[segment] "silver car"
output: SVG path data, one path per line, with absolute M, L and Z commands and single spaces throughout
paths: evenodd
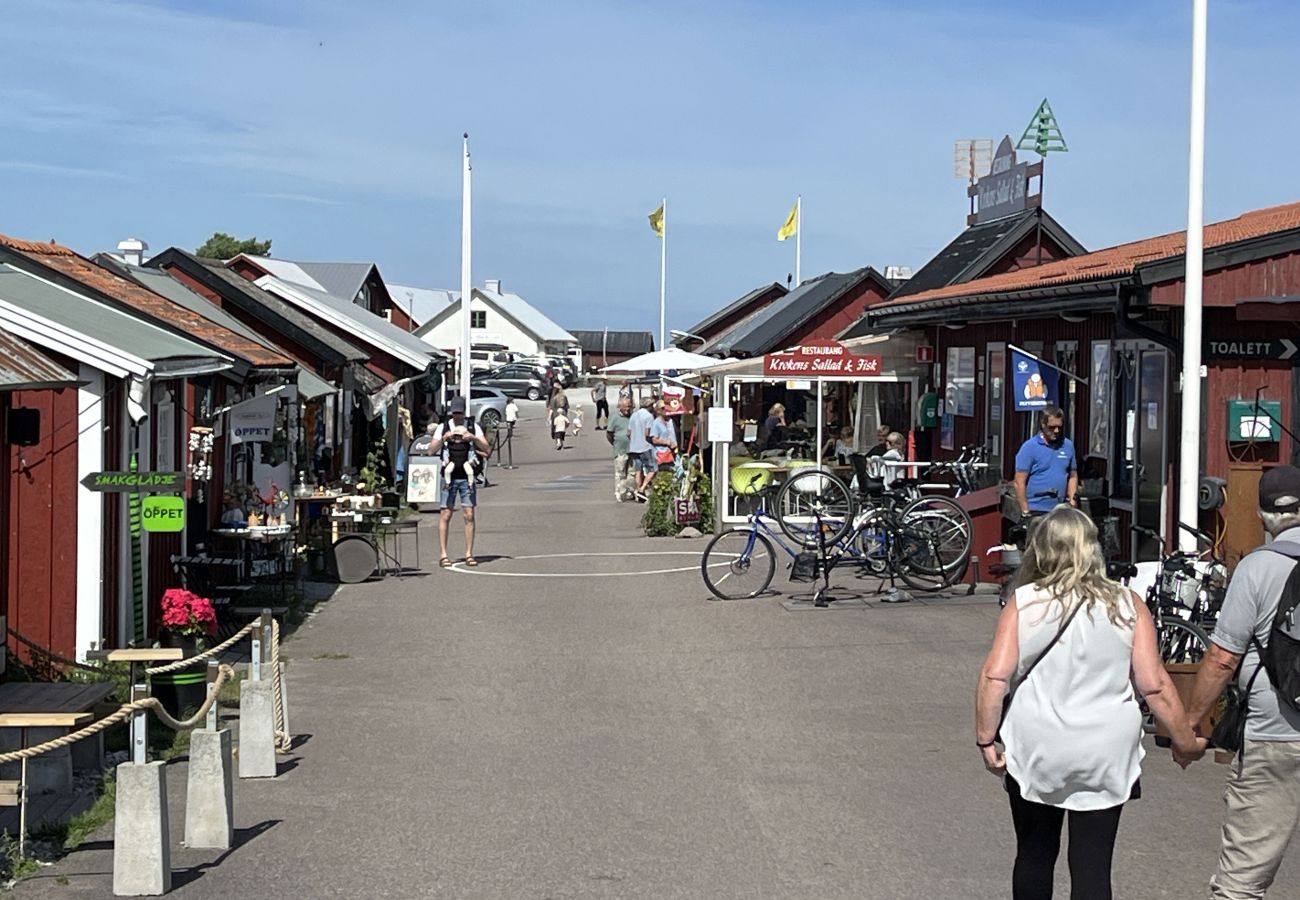
M 473 385 L 471 389 L 469 408 L 469 413 L 481 427 L 486 429 L 495 427 L 504 421 L 507 396 L 500 390 L 488 387 Z

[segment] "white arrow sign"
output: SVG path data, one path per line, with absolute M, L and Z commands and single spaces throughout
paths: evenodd
M 1282 360 L 1290 359 L 1297 351 L 1297 345 L 1291 340 L 1283 338 L 1278 338 L 1284 348 L 1280 358 Z

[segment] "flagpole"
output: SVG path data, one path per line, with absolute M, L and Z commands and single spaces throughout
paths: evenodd
M 1183 310 L 1181 426 L 1178 465 L 1177 517 L 1180 523 L 1195 528 L 1198 524 L 1198 506 L 1201 465 L 1201 390 L 1202 322 L 1204 145 L 1205 141 L 1207 0 L 1193 0 L 1192 54 L 1190 100 L 1188 201 Z M 1195 551 L 1198 547 L 1196 535 L 1184 530 L 1174 529 L 1180 549 Z
M 658 349 L 662 350 L 666 347 L 665 340 L 666 305 L 666 243 L 667 223 L 666 196 L 662 204 L 663 216 L 662 220 L 661 249 L 661 273 L 660 296 L 660 324 Z
M 460 361 L 460 394 L 468 404 L 471 388 L 471 170 L 467 132 L 464 136 L 462 223 L 461 297 L 462 311 L 462 333 L 459 357 Z
M 796 204 L 796 229 L 795 233 L 796 239 L 795 288 L 797 288 L 801 282 L 801 249 L 802 227 L 802 216 L 801 195 L 798 194 Z

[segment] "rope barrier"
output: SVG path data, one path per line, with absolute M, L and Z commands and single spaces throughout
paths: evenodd
M 111 674 L 107 672 L 101 667 L 89 665 L 67 657 L 41 645 L 11 627 L 7 627 L 7 632 L 21 643 L 51 660 L 73 667 L 79 670 L 90 672 L 103 677 L 111 677 Z
M 203 652 L 176 662 L 164 665 L 146 668 L 145 672 L 150 675 L 164 674 L 190 667 L 196 663 L 206 660 L 222 652 L 237 643 L 249 634 L 257 624 L 256 620 L 247 625 L 233 636 L 224 642 Z
M 292 739 L 285 729 L 285 720 L 283 698 L 283 690 L 279 660 L 280 644 L 280 626 L 278 621 L 272 618 L 271 627 L 271 673 L 273 689 L 275 743 L 276 751 L 283 754 L 291 752 L 292 746 Z
M 163 706 L 158 698 L 150 697 L 124 704 L 115 712 L 86 727 L 35 746 L 0 754 L 0 764 L 29 759 L 71 744 L 100 732 L 127 719 L 135 713 L 151 710 L 163 724 L 176 730 L 191 728 L 202 722 L 211 706 L 215 703 L 221 687 L 235 675 L 233 668 L 226 664 L 220 664 L 218 675 L 205 701 L 196 713 L 188 719 L 178 720 L 171 716 Z

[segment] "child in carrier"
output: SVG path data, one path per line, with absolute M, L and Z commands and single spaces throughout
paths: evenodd
M 583 412 L 580 406 L 575 405 L 572 414 L 571 426 L 573 435 L 576 437 L 580 432 L 583 426 Z
M 569 424 L 569 420 L 563 409 L 555 409 L 552 420 L 552 435 L 556 443 L 556 450 L 563 450 L 565 437 Z

